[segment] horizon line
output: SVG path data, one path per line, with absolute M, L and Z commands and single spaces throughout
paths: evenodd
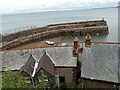
M 68 9 L 70 8 L 66 9 L 62 9 L 50 10 L 44 10 L 38 11 L 28 12 L 22 11 L 24 12 L 14 12 L 16 13 L 12 12 L 3 12 L 3 14 L 0 13 L 0 15 L 11 15 L 15 14 L 13 15 L 18 14 L 31 14 L 43 12 L 55 12 L 59 11 L 57 12 L 62 11 L 70 11 L 83 10 L 88 10 L 101 9 L 113 8 L 117 8 L 120 7 L 120 6 L 112 6 L 110 7 L 100 7 L 88 8 L 74 9 Z

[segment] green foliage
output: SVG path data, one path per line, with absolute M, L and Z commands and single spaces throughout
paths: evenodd
M 37 84 L 36 88 L 41 88 L 42 89 L 50 87 L 48 85 L 48 81 L 45 80 L 47 80 L 47 76 L 45 74 L 43 70 L 41 70 L 40 73 L 40 81 L 38 85 Z
M 57 90 L 61 89 L 60 88 L 57 84 L 54 84 L 52 88 L 52 89 Z
M 1 90 L 2 86 L 2 78 L 0 74 L 0 90 Z
M 80 90 L 83 90 L 84 86 L 83 83 L 79 83 L 81 84 L 78 84 L 77 88 Z
M 24 78 L 20 73 L 16 72 L 6 71 L 2 77 L 2 88 L 27 88 L 26 80 Z
M 5 90 L 7 90 L 9 88 L 26 88 L 31 89 L 29 88 L 33 89 L 36 88 L 40 88 L 40 90 L 43 90 L 47 88 L 51 89 L 60 90 L 61 90 L 59 86 L 56 85 L 58 84 L 54 84 L 51 88 L 50 85 L 48 83 L 47 79 L 48 79 L 43 70 L 41 70 L 39 74 L 40 78 L 40 80 L 39 84 L 38 84 L 35 86 L 31 84 L 32 85 L 28 84 L 30 85 L 27 84 L 25 79 L 22 75 L 22 74 L 18 72 L 6 71 L 2 77 L 2 88 Z M 71 90 L 72 88 L 73 90 L 76 89 L 82 90 L 84 87 L 83 88 L 83 83 L 81 83 L 78 85 L 74 84 L 76 83 L 70 82 L 72 83 L 66 83 L 66 88 Z
M 73 90 L 78 87 L 77 86 L 74 82 L 70 82 L 72 83 L 67 83 L 67 88 L 69 89 L 73 89 Z

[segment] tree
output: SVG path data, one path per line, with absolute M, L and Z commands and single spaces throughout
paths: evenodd
M 25 79 L 22 75 L 21 73 L 17 72 L 13 72 L 9 70 L 10 71 L 7 71 L 3 74 L 2 79 L 2 88 L 6 90 L 8 89 L 6 88 L 27 88 L 26 80 Z
M 36 88 L 40 88 L 43 89 L 48 88 L 48 81 L 46 80 L 48 80 L 46 75 L 45 74 L 43 70 L 40 70 L 40 82 L 39 83 L 36 87 Z

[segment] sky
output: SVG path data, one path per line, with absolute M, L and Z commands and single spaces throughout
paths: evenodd
M 97 8 L 106 7 L 110 7 L 117 6 L 119 0 L 0 0 L 0 13 L 11 13 L 18 12 L 16 13 L 23 12 L 38 12 L 42 11 L 57 10 L 61 10 L 82 9 Z

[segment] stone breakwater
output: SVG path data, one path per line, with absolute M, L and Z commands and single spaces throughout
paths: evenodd
M 2 46 L 3 50 L 7 50 L 18 47 L 24 45 L 34 43 L 40 41 L 46 40 L 47 39 L 54 38 L 60 36 L 73 35 L 71 36 L 86 35 L 88 33 L 93 35 L 94 34 L 108 34 L 109 32 L 107 22 L 104 20 L 97 20 L 95 21 L 78 22 L 68 23 L 56 24 L 48 25 L 44 27 L 38 28 L 32 28 L 28 30 L 14 33 L 6 35 L 3 35 L 2 37 L 2 41 L 5 42 L 7 42 Z

